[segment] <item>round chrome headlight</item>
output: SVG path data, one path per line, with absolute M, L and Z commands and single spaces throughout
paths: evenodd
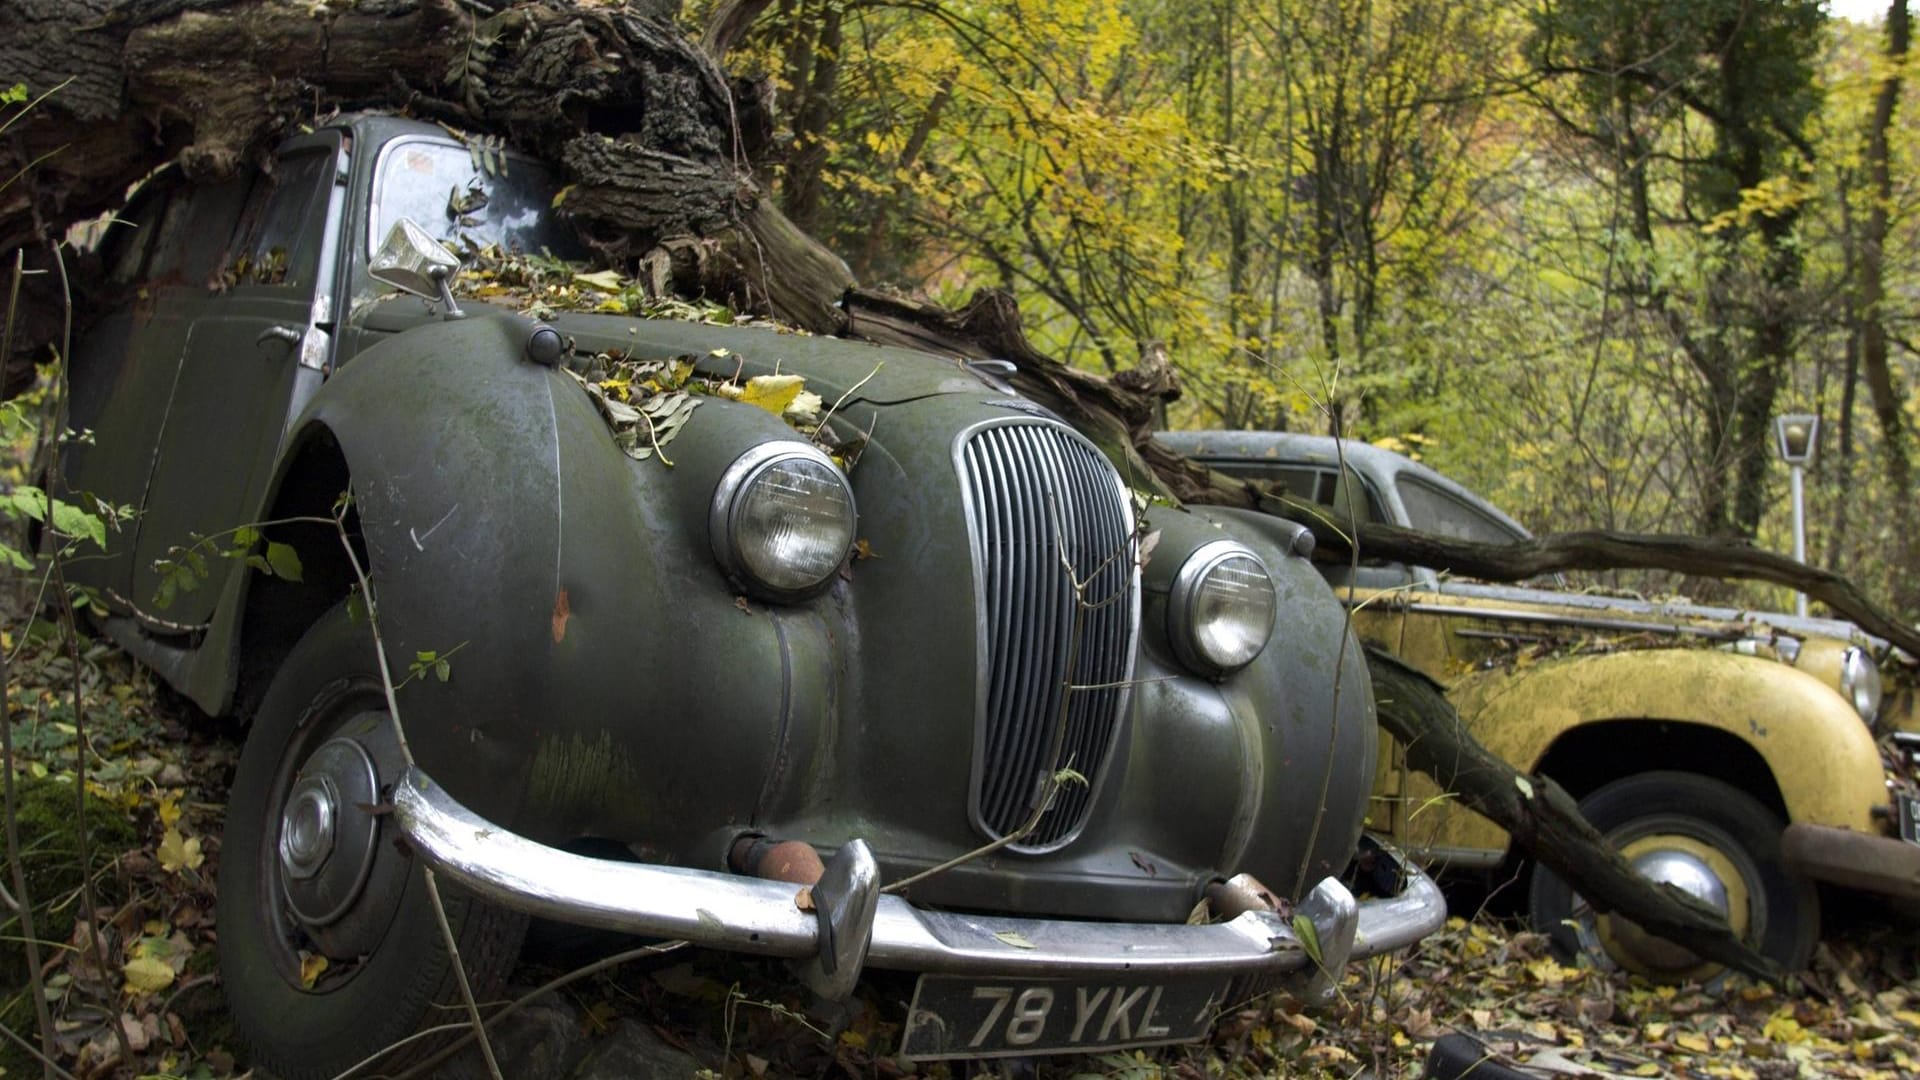
M 1844 653 L 1841 668 L 1840 685 L 1842 691 L 1861 717 L 1870 724 L 1874 722 L 1881 703 L 1883 689 L 1881 676 L 1876 663 L 1868 651 L 1858 646 L 1849 646 Z
M 714 492 L 710 514 L 710 536 L 716 558 L 727 573 L 760 597 L 778 601 L 798 600 L 816 592 L 830 581 L 853 546 L 856 515 L 853 495 L 846 477 L 826 454 L 810 444 L 780 441 L 760 444 L 741 455 L 724 472 Z
M 1259 655 L 1271 635 L 1277 604 L 1274 586 L 1263 561 L 1245 547 L 1230 540 L 1216 540 L 1202 545 L 1190 555 L 1175 576 L 1169 596 L 1168 637 L 1181 663 L 1206 676 L 1223 676 L 1244 667 Z

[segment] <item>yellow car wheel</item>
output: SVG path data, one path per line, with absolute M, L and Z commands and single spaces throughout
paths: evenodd
M 1724 913 L 1735 931 L 1762 953 L 1792 971 L 1805 967 L 1819 932 L 1818 892 L 1812 882 L 1787 872 L 1780 855 L 1781 818 L 1748 794 L 1721 781 L 1691 773 L 1651 771 L 1612 782 L 1581 799 L 1580 810 L 1642 875 L 1676 886 Z M 1649 934 L 1624 917 L 1597 914 L 1553 872 L 1535 865 L 1528 902 L 1532 922 L 1568 954 L 1583 953 L 1602 968 L 1622 968 L 1664 981 L 1706 980 L 1721 970 L 1681 947 Z

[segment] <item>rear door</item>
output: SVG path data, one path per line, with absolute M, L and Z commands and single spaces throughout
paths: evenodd
M 257 182 L 244 210 L 230 259 L 220 272 L 226 290 L 203 305 L 192 322 L 141 523 L 132 583 L 141 596 L 160 594 L 167 573 L 153 565 L 198 542 L 256 521 L 288 421 L 321 378 L 329 358 L 330 292 L 344 193 L 341 140 L 336 132 L 324 132 L 289 143 L 280 153 L 273 175 Z M 184 624 L 207 623 L 236 562 L 206 557 L 207 577 L 192 591 L 176 591 L 168 617 Z
M 213 296 L 209 282 L 224 257 L 248 189 L 248 178 L 195 189 L 170 170 L 149 182 L 108 226 L 100 249 L 107 276 L 106 295 L 110 311 L 77 343 L 71 370 L 72 402 L 68 427 L 78 434 L 63 449 L 63 470 L 68 498 L 80 501 L 96 498 L 110 506 L 144 509 L 194 325 Z M 145 617 L 151 628 L 164 629 L 169 621 L 152 612 L 151 596 L 141 597 L 132 580 L 137 522 L 125 521 L 108 530 L 108 555 L 101 557 L 85 549 L 67 568 L 69 578 L 98 590 L 112 607 Z

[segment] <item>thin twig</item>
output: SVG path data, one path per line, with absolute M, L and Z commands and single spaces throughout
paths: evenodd
M 218 982 L 220 977 L 216 972 L 184 979 L 177 985 L 163 1002 L 154 1015 L 164 1017 L 171 1011 L 176 1000 L 184 994 L 202 986 Z
M 62 1068 L 49 1056 L 51 1048 L 45 1053 L 35 1047 L 23 1037 L 4 1024 L 0 1022 L 0 1034 L 13 1041 L 42 1065 L 44 1076 L 51 1080 L 78 1080 L 75 1076 Z
M 5 122 L 0 124 L 0 134 L 3 134 L 31 112 L 44 101 L 73 82 L 78 76 L 70 76 L 43 92 L 31 101 L 23 105 L 18 112 L 7 118 Z
M 843 403 L 856 393 L 878 374 L 885 363 L 881 362 L 876 364 L 871 371 L 841 394 L 823 416 L 818 426 L 818 430 L 824 430 L 831 419 Z
M 402 724 L 395 683 L 388 661 L 370 580 L 345 528 L 345 516 L 349 508 L 343 504 L 336 512 L 335 527 L 361 591 L 374 644 L 384 693 L 392 726 L 403 761 L 410 770 L 415 764 Z M 504 1080 L 480 1015 L 433 871 L 430 867 L 423 867 L 428 897 L 435 914 L 472 1028 L 479 1041 L 492 1080 Z
M 9 659 L 0 653 L 0 757 L 0 783 L 4 797 L 4 824 L 6 851 L 14 882 L 14 900 L 20 915 L 28 963 L 29 989 L 33 996 L 36 1019 L 41 1038 L 42 1052 L 34 1054 L 42 1061 L 44 1080 L 51 1080 L 57 1070 L 53 1063 L 53 1024 L 46 998 L 30 892 L 26 880 L 18 831 L 14 768 L 17 758 L 14 752 L 10 714 L 11 685 L 8 676 Z M 16 260 L 4 331 L 0 331 L 0 339 L 10 346 L 20 284 L 24 270 L 24 251 L 16 251 Z M 27 1045 L 9 1030 L 8 1035 Z
M 1360 560 L 1360 546 L 1356 538 L 1350 546 L 1350 562 L 1346 585 L 1341 638 L 1334 663 L 1328 755 L 1300 863 L 1295 879 L 1295 890 L 1304 895 L 1312 884 L 1307 879 L 1314 851 L 1323 823 L 1334 770 L 1341 725 L 1342 670 L 1352 637 L 1353 603 Z M 1344 453 L 1339 412 L 1336 408 L 1329 413 L 1333 429 L 1338 482 L 1334 490 L 1348 490 L 1347 513 L 1350 534 L 1357 538 L 1359 530 L 1357 500 L 1365 500 L 1366 492 L 1358 487 L 1358 474 L 1349 474 Z M 1337 988 L 1340 976 L 1335 972 L 1333 976 Z M 1336 400 L 1330 391 L 1328 401 Z
M 504 1080 L 490 1040 L 484 1036 L 485 1028 L 463 964 L 460 958 L 454 936 L 437 883 L 437 876 L 431 867 L 424 867 L 424 877 L 433 909 L 452 961 L 452 965 L 470 1023 L 475 1031 L 481 1034 L 479 1045 L 490 1075 L 496 1080 Z
M 75 784 L 76 844 L 82 870 L 81 893 L 94 949 L 103 972 L 113 971 L 105 935 L 101 931 L 91 863 L 92 846 L 87 825 L 87 759 L 89 747 L 82 695 L 82 673 L 77 618 L 72 601 L 72 594 L 64 574 L 64 538 L 54 529 L 53 492 L 62 485 L 63 447 L 69 396 L 69 377 L 73 300 L 60 242 L 50 245 L 60 277 L 64 310 L 62 339 L 56 367 L 55 400 L 52 409 L 54 430 L 44 491 L 47 524 L 53 541 L 48 547 L 71 669 L 73 723 L 75 727 L 76 776 Z M 134 1067 L 134 1052 L 125 1029 L 116 1020 L 111 1024 L 123 1065 Z

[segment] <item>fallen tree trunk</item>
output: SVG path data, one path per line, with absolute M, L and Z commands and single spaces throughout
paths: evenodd
M 1821 602 L 1868 633 L 1880 637 L 1912 656 L 1920 657 L 1920 631 L 1876 604 L 1843 576 L 1734 539 L 1592 531 L 1553 534 L 1507 544 L 1478 543 L 1376 523 L 1362 523 L 1357 530 L 1358 547 L 1370 558 L 1385 558 L 1494 582 L 1515 582 L 1554 572 L 1629 569 L 1661 570 L 1709 578 L 1762 581 L 1789 587 Z M 1344 561 L 1353 549 L 1343 532 L 1302 506 L 1265 495 L 1258 505 L 1307 525 L 1332 556 Z
M 1920 629 L 1879 605 L 1842 575 L 1757 548 L 1744 539 L 1595 531 L 1552 534 L 1506 544 L 1474 542 L 1375 522 L 1338 522 L 1328 519 L 1326 508 L 1276 493 L 1270 486 L 1231 477 L 1185 459 L 1154 442 L 1147 431 L 1148 444 L 1137 448 L 1141 458 L 1154 468 L 1166 488 L 1184 502 L 1256 509 L 1295 521 L 1314 532 L 1317 558 L 1345 564 L 1352 556 L 1354 541 L 1367 558 L 1382 558 L 1493 582 L 1518 582 L 1550 573 L 1627 569 L 1656 570 L 1723 580 L 1756 580 L 1791 588 L 1827 605 L 1840 618 L 1848 620 L 1913 657 L 1920 658 Z
M 1404 745 L 1408 763 L 1459 797 L 1464 806 L 1499 823 L 1531 856 L 1569 882 L 1598 913 L 1621 913 L 1652 933 L 1683 944 L 1699 956 L 1776 983 L 1782 976 L 1779 966 L 1735 937 L 1723 916 L 1694 897 L 1670 885 L 1656 884 L 1639 875 L 1580 814 L 1574 798 L 1549 776 L 1523 774 L 1488 751 L 1470 736 L 1437 684 L 1389 654 L 1368 647 L 1367 656 L 1381 727 Z
M 677 7 L 671 0 L 606 7 L 562 0 L 366 0 L 328 4 L 273 0 L 0 0 L 0 70 L 49 96 L 9 121 L 0 148 L 0 254 L 57 241 L 68 226 L 119 206 L 130 184 L 170 161 L 199 178 L 219 177 L 265 154 L 279 138 L 337 109 L 386 108 L 440 120 L 473 136 L 497 136 L 568 171 L 567 213 L 599 257 L 666 291 L 720 301 L 813 331 L 908 345 L 954 357 L 1011 362 L 1016 386 L 1075 424 L 1114 459 L 1130 484 L 1191 502 L 1235 504 L 1321 522 L 1261 490 L 1189 463 L 1152 439 L 1164 403 L 1179 396 L 1178 381 L 1160 356 L 1108 380 L 1070 367 L 1032 347 L 1009 294 L 984 290 L 958 311 L 859 289 L 844 263 L 781 215 L 754 177 L 773 141 L 766 85 L 728 79 L 716 61 L 666 20 Z M 1724 921 L 1681 905 L 1622 870 L 1558 788 L 1543 780 L 1522 800 L 1512 772 L 1467 737 L 1442 696 L 1379 659 L 1390 729 L 1417 753 L 1415 765 L 1465 796 L 1584 893 L 1703 954 L 1761 974 L 1770 969 L 1729 939 Z M 1628 565 L 1716 573 L 1698 558 L 1626 540 L 1517 554 L 1364 527 L 1359 538 L 1369 552 L 1509 580 L 1548 570 Z M 1737 564 L 1820 597 L 1898 644 L 1910 639 L 1841 580 L 1782 573 L 1763 561 Z M 736 39 L 765 0 L 731 0 L 720 5 L 707 39 L 719 50 Z M 7 365 L 11 384 L 50 340 L 47 319 L 23 327 Z M 1336 534 L 1315 528 L 1330 549 Z

